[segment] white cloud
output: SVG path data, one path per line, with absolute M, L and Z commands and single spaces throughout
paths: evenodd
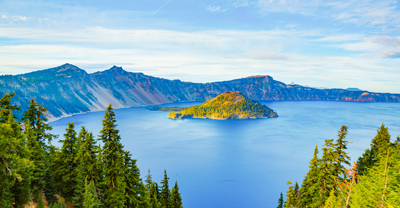
M 8 19 L 7 15 L 3 15 L 2 14 L 1 19 Z
M 307 16 L 313 16 L 324 19 L 332 19 L 347 23 L 363 24 L 382 25 L 392 26 L 400 23 L 400 12 L 397 8 L 398 2 L 394 0 L 387 0 L 383 1 L 377 0 L 341 0 L 329 1 L 313 0 L 309 1 L 305 0 L 258 0 L 258 4 L 261 10 L 265 12 L 285 12 Z
M 57 66 L 69 62 L 92 72 L 106 69 L 106 66 L 119 65 L 130 71 L 140 71 L 150 75 L 172 79 L 181 79 L 186 81 L 201 82 L 219 81 L 255 75 L 272 75 L 275 79 L 288 83 L 293 82 L 314 86 L 349 88 L 351 80 L 360 80 L 356 87 L 372 91 L 395 92 L 400 92 L 400 87 L 388 89 L 384 84 L 400 78 L 396 59 L 385 59 L 377 54 L 384 51 L 395 50 L 386 44 L 397 41 L 387 36 L 381 36 L 366 38 L 357 35 L 327 36 L 322 31 L 284 30 L 252 31 L 218 30 L 183 32 L 164 30 L 120 30 L 97 27 L 83 30 L 56 30 L 15 27 L 15 28 L 0 28 L 0 38 L 15 38 L 21 41 L 19 45 L 0 46 L 0 71 L 10 70 L 14 73 L 20 73 Z M 316 42 L 312 37 L 323 37 L 318 39 L 318 45 L 336 43 L 335 47 L 372 54 L 372 57 L 356 56 L 341 56 L 305 55 L 298 52 L 306 48 L 312 48 Z M 368 80 L 377 79 L 386 80 L 372 85 L 366 84 Z M 387 53 L 386 57 L 395 56 L 395 52 Z M 324 50 L 330 50 L 332 46 L 328 45 Z M 380 69 L 378 75 L 376 69 Z
M 222 12 L 228 10 L 226 9 L 221 9 L 221 7 L 219 6 L 210 6 L 212 5 L 206 7 L 208 8 L 205 8 L 209 11 L 214 12 L 218 11 L 216 12 Z
M 263 60 L 285 60 L 290 59 L 290 56 L 286 54 L 279 53 L 273 52 L 267 52 L 253 51 L 255 52 L 251 52 L 244 54 L 241 55 L 242 57 L 250 59 Z

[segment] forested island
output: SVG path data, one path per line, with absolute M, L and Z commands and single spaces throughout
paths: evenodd
M 164 170 L 164 178 L 161 182 L 161 187 L 153 181 L 149 170 L 144 182 L 140 176 L 140 172 L 135 160 L 129 151 L 124 150 L 117 126 L 114 112 L 111 103 L 107 108 L 102 123 L 103 127 L 96 140 L 93 133 L 84 127 L 77 133 L 74 123 L 69 123 L 61 143 L 61 148 L 52 145 L 51 141 L 59 136 L 48 132 L 53 129 L 47 122 L 46 114 L 47 109 L 38 104 L 35 99 L 31 99 L 29 106 L 19 119 L 15 115 L 15 111 L 21 111 L 20 107 L 12 104 L 11 100 L 15 93 L 4 95 L 0 100 L 0 208 L 21 208 L 25 207 L 48 208 L 119 208 L 123 207 L 132 208 L 182 208 L 182 201 L 176 181 L 172 189 L 169 188 L 167 172 Z M 96 142 L 101 140 L 102 146 Z
M 359 208 L 371 207 L 390 208 L 400 207 L 400 136 L 393 142 L 390 141 L 391 137 L 387 128 L 382 124 L 378 130 L 376 135 L 372 140 L 370 146 L 357 161 L 352 163 L 346 151 L 348 142 L 345 138 L 348 132 L 345 124 L 338 132 L 338 137 L 335 142 L 334 139 L 326 139 L 322 149 L 322 157 L 318 157 L 319 150 L 317 145 L 314 151 L 314 155 L 310 162 L 309 170 L 300 186 L 289 181 L 286 183 L 289 187 L 284 201 L 282 192 L 278 202 L 278 208 L 304 208 L 308 207 L 313 208 L 340 208 L 344 207 Z M 346 165 L 351 167 L 346 169 Z
M 152 110 L 166 111 L 170 111 L 168 117 L 173 119 L 192 118 L 198 118 L 221 119 L 221 120 L 228 119 L 247 119 L 266 118 L 277 117 L 277 113 L 268 107 L 257 102 L 249 99 L 245 97 L 242 93 L 238 92 L 224 92 L 216 97 L 207 101 L 200 105 L 193 106 L 185 108 L 179 108 L 175 107 L 171 108 L 165 108 L 160 107 L 156 108 L 152 108 Z

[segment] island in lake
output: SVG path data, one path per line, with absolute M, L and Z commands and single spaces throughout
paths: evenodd
M 152 110 L 165 111 L 169 111 L 168 117 L 173 119 L 192 118 L 197 118 L 224 119 L 246 119 L 267 118 L 276 117 L 278 116 L 276 112 L 266 106 L 245 97 L 242 93 L 238 92 L 224 92 L 218 96 L 203 103 L 204 104 L 184 108 L 182 107 L 153 107 L 148 109 Z

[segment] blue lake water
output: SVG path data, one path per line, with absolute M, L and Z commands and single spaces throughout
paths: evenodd
M 343 125 L 347 125 L 349 132 L 346 140 L 353 142 L 348 145 L 348 152 L 353 162 L 369 147 L 371 139 L 375 136 L 377 128 L 383 123 L 388 126 L 393 140 L 400 134 L 400 103 L 369 103 L 318 101 L 260 101 L 278 113 L 278 118 L 247 120 L 221 120 L 199 119 L 171 120 L 167 118 L 167 112 L 150 111 L 143 107 L 115 110 L 123 145 L 132 153 L 132 157 L 136 159 L 143 179 L 146 175 L 149 168 L 154 181 L 160 183 L 165 168 L 170 179 L 171 188 L 177 179 L 185 208 L 229 208 L 260 207 L 276 207 L 280 193 L 286 194 L 287 188 L 286 184 L 288 180 L 301 183 L 308 170 L 308 166 L 316 144 L 321 148 L 325 139 L 337 138 L 337 131 Z M 59 134 L 62 139 L 67 123 L 74 122 L 78 132 L 81 124 L 91 130 L 97 136 L 102 128 L 103 112 L 94 112 L 61 119 L 50 123 L 53 127 L 53 133 Z M 161 106 L 187 106 L 201 104 L 197 102 L 166 104 Z M 60 146 L 55 140 L 54 144 Z

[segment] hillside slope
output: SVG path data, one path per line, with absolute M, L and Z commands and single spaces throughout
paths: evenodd
M 238 92 L 224 92 L 216 97 L 209 100 L 200 105 L 193 106 L 183 109 L 179 112 L 170 112 L 167 116 L 174 119 L 187 118 L 200 118 L 223 119 L 235 119 L 264 118 L 277 117 L 276 113 L 266 106 L 262 105 L 256 101 L 250 100 L 242 95 L 242 93 Z
M 0 76 L 0 94 L 10 93 L 15 91 L 17 96 L 12 99 L 24 109 L 28 106 L 30 98 L 36 98 L 37 102 L 49 110 L 48 116 L 51 121 L 60 117 L 84 112 L 104 110 L 110 102 L 116 108 L 122 108 L 175 102 L 204 101 L 212 98 L 224 92 L 231 91 L 238 91 L 251 100 L 325 100 L 371 102 L 400 102 L 400 94 L 374 93 L 363 91 L 352 91 L 341 89 L 317 89 L 295 85 L 287 85 L 268 76 L 255 76 L 227 81 L 207 83 L 199 83 L 183 82 L 179 80 L 171 80 L 145 75 L 141 73 L 134 73 L 125 71 L 120 67 L 114 66 L 107 70 L 90 74 L 83 70 L 71 64 L 65 64 L 58 67 L 14 76 L 10 75 Z

